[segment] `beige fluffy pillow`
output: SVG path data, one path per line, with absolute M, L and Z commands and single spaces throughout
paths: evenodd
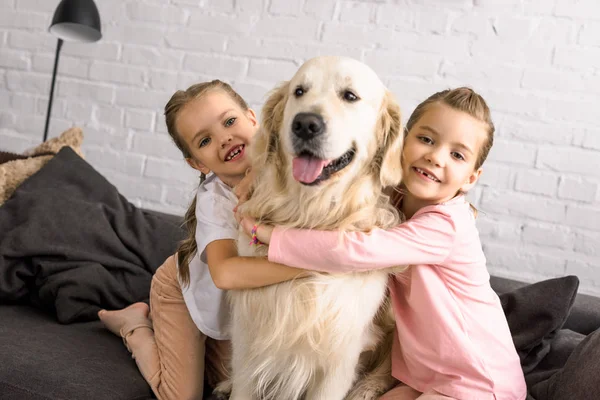
M 62 133 L 60 136 L 50 139 L 22 155 L 29 157 L 25 159 L 18 159 L 0 164 L 0 205 L 9 199 L 19 185 L 29 177 L 39 170 L 64 146 L 70 146 L 77 154 L 83 158 L 80 148 L 83 140 L 83 133 L 80 128 L 74 127 Z

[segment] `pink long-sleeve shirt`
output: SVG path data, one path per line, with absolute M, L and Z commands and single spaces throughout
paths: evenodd
M 392 375 L 402 382 L 421 392 L 435 391 L 461 400 L 521 400 L 526 398 L 526 386 L 520 363 L 500 301 L 490 285 L 486 261 L 469 204 L 462 195 L 446 203 L 422 208 L 409 220 L 389 230 L 376 229 L 369 233 L 351 232 L 343 233 L 341 241 L 339 232 L 275 228 L 271 238 L 268 257 L 271 261 L 306 269 L 332 273 L 372 270 L 401 265 L 410 265 L 407 271 L 390 278 L 390 292 L 396 320 L 396 329 L 392 355 Z

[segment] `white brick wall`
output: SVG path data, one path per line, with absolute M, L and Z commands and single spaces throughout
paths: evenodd
M 470 195 L 481 212 L 478 222 L 492 273 L 531 281 L 570 273 L 580 275 L 581 291 L 600 295 L 600 41 L 600 2 L 596 0 L 359 0 L 97 0 L 103 23 L 103 40 L 94 44 L 64 43 L 50 132 L 52 137 L 74 124 L 84 127 L 87 159 L 137 205 L 181 214 L 192 195 L 197 175 L 185 164 L 167 136 L 161 109 L 173 91 L 196 81 L 218 77 L 230 81 L 255 108 L 260 108 L 265 93 L 280 80 L 289 77 L 305 59 L 321 54 L 349 55 L 369 63 L 395 93 L 407 117 L 417 103 L 436 90 L 467 84 L 484 94 L 493 111 L 498 134 L 480 184 Z M 46 31 L 58 0 L 0 0 L 0 148 L 19 152 L 40 142 L 42 136 L 56 40 Z

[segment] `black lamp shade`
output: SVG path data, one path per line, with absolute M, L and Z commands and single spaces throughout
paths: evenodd
M 98 10 L 93 0 L 62 0 L 56 8 L 49 31 L 57 37 L 66 41 L 93 42 L 98 41 L 101 37 L 101 24 Z

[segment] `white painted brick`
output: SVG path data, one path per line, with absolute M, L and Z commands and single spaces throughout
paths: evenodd
M 156 90 L 169 92 L 170 91 L 175 92 L 177 89 L 178 77 L 178 73 L 168 70 L 154 70 L 149 72 L 149 82 L 150 88 Z
M 418 32 L 429 32 L 437 34 L 444 33 L 448 31 L 450 24 L 450 14 L 447 10 L 447 7 L 433 8 L 426 7 L 417 9 L 415 13 L 415 25 Z
M 123 83 L 126 84 L 140 86 L 146 81 L 146 73 L 144 69 L 139 67 L 123 65 L 121 64 L 101 62 L 94 62 L 91 66 L 89 75 L 92 80 L 107 82 Z
M 480 94 L 485 98 L 492 112 L 505 112 L 509 114 L 515 114 L 519 116 L 524 116 L 539 119 L 544 111 L 544 101 L 546 98 L 539 95 L 507 90 L 496 90 L 492 88 L 491 90 L 480 90 Z
M 8 45 L 14 49 L 44 51 L 54 52 L 57 45 L 57 40 L 54 36 L 47 34 L 42 34 L 39 32 L 16 30 L 8 32 Z
M 552 91 L 571 92 L 587 92 L 600 93 L 600 76 L 582 75 L 571 74 L 566 77 L 563 71 L 553 70 L 545 70 L 533 69 L 524 71 L 522 86 L 527 89 L 535 89 Z
M 566 221 L 569 225 L 595 231 L 600 231 L 600 207 L 586 206 L 575 204 L 567 205 Z
M 548 43 L 557 44 L 570 44 L 576 42 L 577 24 L 575 21 L 567 19 L 558 19 L 542 18 L 537 20 L 537 25 L 534 25 L 534 30 L 530 39 L 532 43 L 544 45 Z M 550 10 L 550 7 L 546 4 L 546 10 Z
M 600 60 L 600 48 L 584 46 L 557 46 L 555 50 L 554 59 L 554 64 L 561 67 L 567 67 L 577 69 L 581 71 L 590 70 L 597 66 L 598 60 Z
M 596 231 L 589 231 L 577 230 L 576 233 L 575 247 L 575 251 L 589 256 L 596 257 L 600 257 L 600 232 Z
M 531 15 L 538 16 L 538 15 L 551 16 L 554 10 L 553 0 L 550 5 L 547 0 L 527 0 L 523 2 L 523 10 L 524 14 L 529 16 Z
M 194 72 L 179 72 L 177 80 L 177 89 L 183 90 L 194 84 L 201 82 L 209 81 L 215 79 L 220 79 L 227 82 L 230 80 L 226 77 L 221 75 L 213 75 L 207 76 L 200 73 Z M 169 99 L 172 94 L 174 93 L 169 93 Z
M 204 0 L 201 4 L 204 9 L 212 11 L 225 12 L 234 10 L 235 0 Z
M 332 18 L 334 14 L 336 5 L 336 0 L 305 0 L 304 11 L 309 15 L 321 18 L 328 20 Z
M 363 24 L 367 24 L 375 19 L 376 9 L 376 4 L 360 2 L 349 1 L 347 2 L 341 2 L 341 8 L 339 18 L 341 22 L 349 22 Z
M 49 22 L 47 14 L 33 13 L 29 11 L 14 11 L 9 9 L 0 13 L 0 26 L 4 27 L 26 29 L 38 29 L 41 27 L 46 27 Z
M 578 177 L 563 177 L 560 178 L 560 183 L 558 187 L 558 197 L 564 199 L 575 200 L 587 202 L 594 202 L 599 186 L 598 182 Z
M 238 59 L 234 59 L 211 55 L 187 54 L 184 59 L 183 68 L 188 71 L 200 71 L 204 74 L 213 75 L 222 79 L 227 78 L 232 78 L 234 79 L 240 76 L 246 69 L 246 61 Z
M 248 103 L 263 103 L 266 99 L 267 93 L 275 87 L 270 84 L 260 83 L 256 83 L 234 82 L 233 87 L 244 99 Z
M 86 151 L 86 160 L 92 165 L 134 176 L 138 176 L 141 174 L 145 156 L 137 154 L 118 152 L 113 150 L 89 148 Z
M 153 24 L 149 25 L 145 25 L 138 23 L 128 23 L 126 24 L 113 26 L 109 25 L 103 28 L 103 40 L 110 42 L 121 42 L 125 37 L 127 43 L 131 44 L 150 45 L 156 45 L 163 42 L 166 30 L 166 27 L 157 27 Z
M 470 57 L 469 50 L 469 39 L 466 37 L 445 37 L 441 35 L 416 35 L 403 33 L 397 35 L 396 42 L 391 45 L 392 49 L 405 48 L 419 52 L 430 53 L 434 55 L 442 55 L 448 60 L 463 62 Z
M 341 55 L 361 59 L 362 50 L 358 47 L 352 48 L 345 45 L 314 43 L 291 42 L 283 40 L 274 40 L 248 38 L 233 38 L 228 44 L 227 53 L 252 57 L 256 57 L 274 59 L 297 60 L 303 61 L 319 55 Z
M 584 136 L 582 144 L 583 147 L 591 149 L 600 150 L 600 131 L 594 130 L 589 130 L 584 133 Z
M 366 51 L 364 61 L 371 66 L 379 74 L 383 76 L 415 76 L 429 78 L 436 74 L 439 68 L 441 61 L 441 57 L 433 55 L 406 51 Z
M 347 45 L 360 45 L 368 48 L 376 45 L 385 48 L 398 45 L 397 40 L 398 32 L 391 28 L 381 28 L 357 24 L 332 22 L 330 23 L 325 23 L 323 27 L 322 40 L 325 43 L 331 43 Z
M 572 17 L 579 17 L 587 19 L 600 19 L 600 10 L 596 1 L 597 0 L 579 0 L 575 1 L 569 0 L 558 0 L 555 9 L 555 13 L 557 16 Z
M 270 14 L 278 15 L 293 16 L 297 16 L 301 14 L 304 5 L 300 2 L 292 2 L 288 0 L 271 0 L 270 4 L 268 9 Z
M 500 163 L 528 166 L 532 166 L 535 164 L 536 154 L 536 146 L 502 139 L 494 140 L 494 144 L 488 155 L 488 160 Z
M 183 62 L 184 52 L 179 50 L 149 47 L 144 47 L 133 45 L 123 45 L 122 60 L 125 64 L 129 64 L 147 66 L 155 68 L 164 69 L 177 70 L 181 68 Z
M 14 152 L 19 154 L 39 143 L 41 139 L 36 140 L 30 136 L 20 135 L 15 133 L 7 128 L 0 127 L 0 136 L 2 136 L 2 140 L 1 147 L 4 151 Z M 40 138 L 43 136 L 40 132 Z
M 128 110 L 125 114 L 125 125 L 126 127 L 148 132 L 153 130 L 153 126 L 155 118 L 155 113 L 151 111 L 135 110 Z
M 538 253 L 539 249 L 531 250 L 508 245 L 510 244 L 498 244 L 493 242 L 484 244 L 484 252 L 488 261 L 488 265 L 507 270 L 518 270 L 520 274 L 535 274 L 539 275 L 542 271 L 547 276 L 562 276 L 565 271 L 566 259 L 563 257 L 549 256 L 542 253 Z
M 507 189 L 511 187 L 512 179 L 512 175 L 513 168 L 505 166 L 495 163 L 492 161 L 486 161 L 483 167 L 483 171 L 478 181 L 478 185 L 487 186 L 497 189 Z
M 65 111 L 64 118 L 77 124 L 91 120 L 93 112 L 93 106 L 88 103 L 73 101 L 66 102 L 66 107 Z
M 101 17 L 101 21 L 103 22 L 103 31 L 105 28 L 107 21 L 118 21 L 123 20 L 126 15 L 126 11 L 125 7 L 126 3 L 122 0 L 104 0 L 95 2 L 99 10 L 99 13 Z
M 568 147 L 563 148 L 552 146 L 541 146 L 539 150 L 536 165 L 538 168 L 542 168 L 560 172 L 576 173 L 582 176 L 591 176 L 600 177 L 600 157 L 597 151 Z
M 530 18 L 517 18 L 510 16 L 504 16 L 504 15 L 495 19 L 492 25 L 494 31 L 499 39 L 509 41 L 528 40 L 531 36 L 537 21 Z
M 136 2 L 126 4 L 127 15 L 134 21 L 142 21 L 157 22 L 171 24 L 184 24 L 188 16 L 185 9 L 179 8 L 180 7 L 165 6 Z
M 162 197 L 162 188 L 160 184 L 152 182 L 146 182 L 136 177 L 133 177 L 117 173 L 112 173 L 111 176 L 110 182 L 116 186 L 120 194 L 127 198 L 129 202 L 136 200 L 142 200 L 160 202 Z
M 57 80 L 56 94 L 60 97 L 91 99 L 92 98 L 102 103 L 111 103 L 115 94 L 115 88 L 101 83 L 83 82 L 68 80 Z
M 269 81 L 273 80 L 278 81 L 289 80 L 297 71 L 298 67 L 294 62 L 286 61 L 264 60 L 251 60 L 249 65 L 248 76 L 250 78 L 265 81 Z
M 183 188 L 179 186 L 170 186 L 166 187 L 167 191 L 166 192 L 165 199 L 165 203 L 179 207 L 185 210 L 190 206 L 192 200 L 196 194 L 197 187 L 195 184 L 193 187 L 187 188 Z
M 52 113 L 52 118 L 61 117 L 65 117 L 66 113 L 67 104 L 67 100 L 59 97 L 55 95 L 53 102 Z M 47 96 L 42 97 L 36 96 L 38 99 L 36 105 L 35 115 L 46 117 L 48 105 L 49 99 L 49 94 L 45 95 Z
M 574 259 L 567 260 L 565 275 L 566 274 L 571 275 L 575 275 L 580 279 L 580 283 L 583 287 L 578 290 L 578 293 L 585 293 L 600 297 L 600 276 L 598 273 L 598 268 L 597 264 Z
M 559 180 L 559 176 L 554 173 L 536 170 L 523 170 L 516 173 L 515 188 L 518 192 L 532 193 L 552 197 L 556 197 L 557 189 Z
M 18 71 L 14 71 L 8 70 L 5 76 L 8 89 L 15 92 L 20 92 L 38 94 L 43 94 L 47 96 L 50 90 L 51 77 L 46 74 L 41 74 L 32 72 Z M 58 77 L 56 85 L 60 85 L 60 80 Z
M 118 59 L 119 51 L 119 45 L 115 43 L 111 43 L 104 41 L 98 41 L 100 42 L 91 43 L 65 42 L 61 51 L 61 55 L 68 55 L 76 57 L 81 57 L 90 58 L 96 60 L 105 60 L 110 61 Z
M 183 31 L 188 34 L 190 30 L 199 30 L 205 33 L 208 32 L 221 33 L 225 37 L 229 37 L 236 34 L 249 34 L 256 23 L 256 18 L 250 15 L 243 14 L 234 16 L 226 15 L 214 15 L 204 12 L 192 11 L 190 18 L 189 27 Z M 198 38 L 205 41 L 211 40 L 211 36 L 207 35 L 204 39 Z
M 378 26 L 390 26 L 397 27 L 403 30 L 406 30 L 414 28 L 415 22 L 415 13 L 403 4 L 391 4 L 387 3 L 378 5 L 376 13 L 376 22 Z
M 487 36 L 475 39 L 472 45 L 471 50 L 473 61 L 480 63 L 484 63 L 490 60 L 502 60 L 502 63 L 509 63 L 536 66 L 543 66 L 548 65 L 551 59 L 553 50 L 553 46 L 549 43 L 537 44 L 531 44 L 517 40 L 511 41 L 507 41 L 495 36 Z
M 16 127 L 17 116 L 14 112 L 6 110 L 0 110 L 0 127 L 7 128 L 11 128 Z
M 64 76 L 68 76 L 80 78 L 88 78 L 91 60 L 78 58 L 76 57 L 65 56 L 60 58 L 57 75 Z M 32 69 L 33 71 L 46 73 L 50 78 L 54 67 L 54 55 L 46 54 L 33 54 Z
M 163 158 L 168 158 L 174 160 L 183 159 L 183 156 L 181 152 L 176 146 L 168 134 L 162 134 L 156 135 L 145 133 L 135 133 L 133 136 L 133 140 L 132 151 L 141 154 Z
M 594 98 L 585 93 L 580 96 L 573 96 L 569 98 L 568 93 L 563 93 L 560 99 L 547 99 L 545 107 L 545 116 L 547 119 L 551 119 L 573 123 L 582 122 L 588 124 L 594 124 L 599 120 L 596 114 L 597 108 Z
M 165 37 L 165 40 L 168 46 L 172 48 L 208 52 L 224 52 L 227 36 L 220 34 L 186 31 L 177 30 L 177 31 L 168 32 Z
M 26 70 L 30 69 L 31 63 L 29 52 L 17 51 L 4 49 L 0 49 L 0 67 L 2 68 L 21 69 Z
M 545 223 L 533 222 L 528 222 L 524 225 L 522 234 L 523 242 L 530 243 L 544 247 L 548 247 L 565 250 L 571 250 L 574 248 L 575 236 L 568 227 L 567 227 Z
M 451 22 L 451 30 L 458 33 L 474 35 L 476 37 L 481 37 L 493 34 L 492 23 L 491 18 L 471 13 L 460 15 Z
M 16 8 L 19 10 L 24 10 L 40 12 L 48 12 L 53 13 L 57 5 L 53 3 L 46 0 L 16 0 Z
M 311 19 L 300 19 L 285 17 L 273 17 L 264 19 L 259 23 L 254 26 L 251 35 L 255 37 L 262 37 L 271 38 L 275 35 L 279 38 L 284 38 L 305 40 L 310 39 L 316 39 L 319 28 L 319 21 Z
M 182 159 L 178 161 L 159 159 L 152 157 L 148 157 L 144 172 L 144 176 L 170 182 L 179 182 L 186 183 L 191 182 L 197 179 L 199 174 L 193 169 Z
M 236 4 L 237 10 L 243 13 L 259 14 L 263 9 L 265 4 L 263 0 L 236 0 Z
M 562 202 L 541 198 L 528 194 L 495 190 L 484 190 L 481 202 L 481 210 L 486 213 L 508 214 L 517 217 L 522 217 L 534 219 L 541 221 L 559 223 L 565 221 L 566 215 L 566 207 Z
M 159 110 L 164 108 L 164 106 L 172 95 L 172 93 L 167 93 L 154 91 L 150 91 L 146 89 L 130 88 L 116 88 L 116 104 L 126 106 L 138 107 L 143 108 Z
M 523 222 L 519 221 L 504 220 L 491 217 L 480 212 L 476 220 L 477 227 L 481 237 L 489 241 L 507 243 L 518 243 L 522 240 Z
M 30 114 L 34 114 L 36 111 L 36 106 L 38 99 L 38 97 L 34 95 L 23 93 L 14 93 L 11 95 L 5 94 L 0 94 L 0 109 L 4 109 L 11 108 L 18 112 L 18 111 Z
M 561 145 L 568 145 L 572 142 L 574 137 L 579 134 L 581 129 L 574 127 L 568 123 L 559 123 L 549 124 L 542 122 L 534 122 L 526 120 L 512 118 L 504 121 L 501 125 L 497 124 L 496 129 L 497 134 L 516 141 L 523 142 L 543 143 Z
M 83 124 L 82 128 L 84 133 L 84 142 L 82 146 L 85 152 L 89 148 L 98 147 L 100 146 L 120 151 L 129 150 L 130 146 L 130 135 L 122 129 L 116 129 L 113 127 L 100 125 L 94 122 L 91 122 L 87 124 Z
M 600 22 L 596 22 L 586 21 L 579 33 L 578 40 L 578 44 L 585 46 L 600 46 Z
M 6 9 L 14 9 L 16 0 L 0 0 L 0 7 Z
M 496 14 L 511 14 L 520 10 L 522 1 L 520 0 L 474 0 L 474 11 L 479 13 L 480 12 L 490 12 Z
M 124 112 L 122 108 L 110 105 L 99 105 L 95 107 L 93 115 L 92 120 L 104 125 L 118 126 L 120 127 L 122 125 L 124 117 Z
M 453 86 L 485 87 L 483 86 L 502 88 L 519 88 L 523 73 L 522 68 L 508 65 L 486 65 L 484 66 L 466 62 L 453 63 L 449 62 L 445 62 L 441 67 L 440 75 L 453 82 Z

